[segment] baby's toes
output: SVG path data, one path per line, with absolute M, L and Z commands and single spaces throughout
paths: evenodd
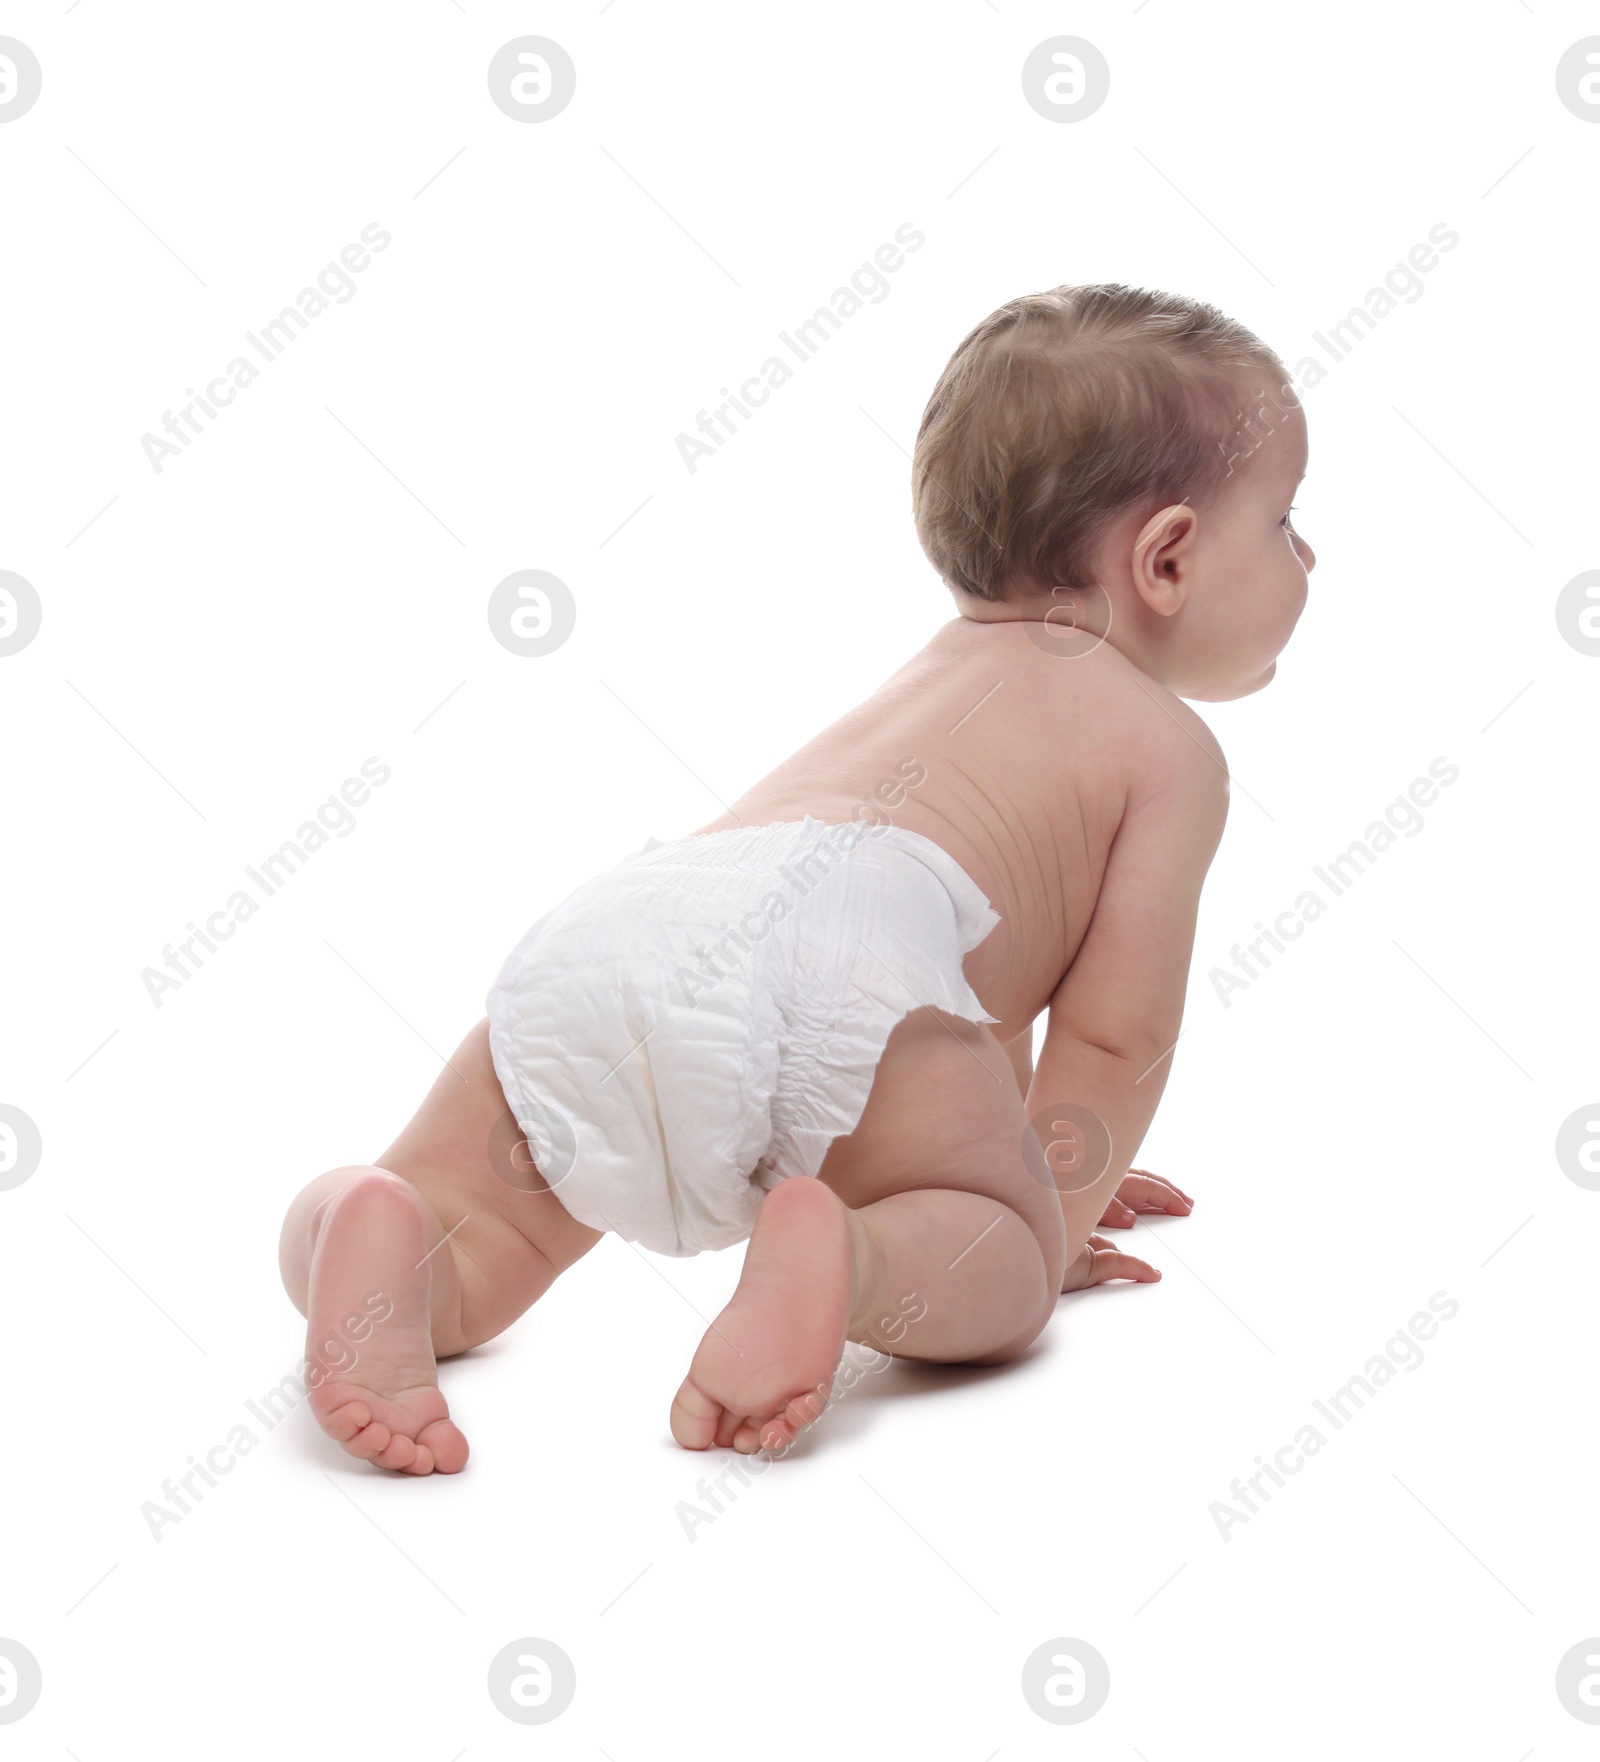
M 794 1444 L 800 1433 L 816 1422 L 828 1405 L 827 1385 L 823 1385 L 787 1401 L 779 1412 L 762 1421 L 756 1429 L 760 1447 L 769 1450 L 786 1449 Z
M 693 1450 L 705 1450 L 715 1441 L 724 1412 L 722 1405 L 703 1392 L 686 1377 L 672 1403 L 670 1425 L 674 1438 L 681 1446 Z
M 365 1461 L 372 1461 L 387 1449 L 393 1436 L 391 1429 L 379 1422 L 374 1421 L 367 1424 L 353 1436 L 344 1441 L 343 1447 L 351 1455 Z
M 831 1384 L 831 1380 L 787 1402 L 779 1418 L 796 1434 L 816 1422 L 828 1406 Z
M 376 1456 L 370 1459 L 375 1466 L 397 1470 L 407 1470 L 414 1464 L 418 1454 L 418 1446 L 414 1440 L 400 1433 L 394 1433 L 387 1446 Z
M 786 1450 L 793 1445 L 804 1425 L 791 1419 L 786 1411 L 761 1420 L 745 1422 L 739 1435 L 742 1442 L 736 1442 L 736 1447 L 749 1454 L 763 1448 L 770 1452 Z
M 370 1406 L 362 1402 L 350 1402 L 319 1418 L 323 1429 L 329 1436 L 347 1446 L 362 1431 L 372 1425 L 373 1415 Z
M 465 1466 L 469 1455 L 469 1446 L 463 1433 L 452 1421 L 443 1418 L 431 1422 L 420 1430 L 417 1439 L 418 1451 L 429 1458 L 429 1469 L 417 1469 L 414 1465 L 412 1472 L 424 1472 L 435 1471 L 447 1474 L 460 1472 Z

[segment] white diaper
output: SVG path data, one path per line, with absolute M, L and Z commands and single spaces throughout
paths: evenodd
M 534 924 L 508 958 L 487 999 L 494 1068 L 539 1168 L 574 1218 L 671 1256 L 724 1247 L 748 1237 L 763 1194 L 784 1178 L 815 1175 L 833 1138 L 856 1128 L 889 1032 L 907 1011 L 928 1004 L 977 1022 L 993 1022 L 964 979 L 962 959 L 1000 921 L 977 885 L 940 845 L 902 828 L 807 818 L 649 843 L 578 889 Z

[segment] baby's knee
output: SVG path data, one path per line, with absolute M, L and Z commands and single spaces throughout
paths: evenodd
M 301 1224 L 310 1230 L 312 1242 L 329 1207 L 354 1185 L 370 1183 L 409 1188 L 410 1184 L 388 1170 L 369 1165 L 346 1165 L 327 1172 L 309 1183 L 293 1201 L 285 1220 L 285 1239 L 294 1225 Z
M 1052 1189 L 1044 1198 L 1045 1203 L 1031 1203 L 1025 1215 L 1039 1248 L 1044 1276 L 1041 1329 L 1053 1311 L 1055 1300 L 1060 1294 L 1067 1268 L 1068 1248 L 1065 1221 L 1059 1198 Z
M 1051 1297 L 1032 1304 L 1022 1327 L 1002 1345 L 974 1357 L 966 1361 L 979 1366 L 991 1366 L 1005 1364 L 1022 1356 L 1040 1335 L 1054 1314 L 1055 1300 Z
M 354 1184 L 369 1180 L 409 1187 L 402 1178 L 386 1170 L 367 1165 L 347 1165 L 327 1172 L 306 1185 L 290 1204 L 281 1229 L 279 1251 L 280 1275 L 288 1295 L 302 1314 L 306 1314 L 311 1262 L 320 1226 L 330 1205 Z
M 1031 1268 L 1017 1267 L 1007 1285 L 1010 1301 L 996 1318 L 1009 1332 L 1003 1342 L 965 1361 L 984 1366 L 1004 1364 L 1022 1356 L 1040 1335 L 1054 1315 L 1064 1273 L 1064 1230 L 1059 1250 L 1050 1231 L 1033 1229 L 1039 1257 Z

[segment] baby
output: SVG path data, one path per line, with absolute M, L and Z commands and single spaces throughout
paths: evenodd
M 1181 1020 L 1199 893 L 1225 823 L 1229 779 L 1218 741 L 1183 700 L 1232 700 L 1265 686 L 1305 604 L 1313 554 L 1289 520 L 1308 454 L 1304 417 L 1280 358 L 1209 304 L 1119 285 L 1068 286 L 1008 302 L 960 343 L 926 406 L 912 467 L 916 528 L 959 613 L 879 689 L 692 835 L 647 844 L 540 917 L 503 966 L 487 1010 L 376 1166 L 340 1168 L 313 1181 L 290 1206 L 279 1251 L 286 1288 L 306 1319 L 311 1403 L 323 1428 L 353 1456 L 412 1475 L 461 1470 L 469 1451 L 437 1385 L 436 1360 L 494 1338 L 609 1230 L 660 1254 L 685 1255 L 750 1239 L 736 1293 L 703 1337 L 670 1409 L 671 1432 L 685 1448 L 784 1449 L 821 1413 L 847 1340 L 941 1363 L 997 1364 L 1020 1355 L 1045 1327 L 1061 1291 L 1160 1274 L 1094 1231 L 1191 1206 L 1177 1187 L 1129 1166 L 1156 1109 Z M 1031 1027 L 1048 1013 L 1036 1069 Z

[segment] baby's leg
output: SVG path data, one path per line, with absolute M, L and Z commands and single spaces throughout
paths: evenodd
M 786 1180 L 762 1203 L 736 1295 L 704 1338 L 672 1409 L 673 1434 L 690 1449 L 729 1444 L 742 1451 L 783 1446 L 821 1411 L 847 1337 L 905 1356 L 948 1362 L 1000 1363 L 1019 1354 L 1043 1330 L 1061 1290 L 1067 1245 L 1059 1198 L 1032 1174 L 1022 1152 L 1026 1115 L 1010 1061 L 989 1029 L 930 1008 L 905 1016 L 891 1033 L 857 1129 L 832 1144 L 817 1181 Z
M 351 1455 L 409 1473 L 456 1472 L 466 1463 L 467 1446 L 437 1386 L 436 1358 L 461 1352 L 500 1333 L 600 1236 L 573 1220 L 538 1176 L 492 1069 L 486 1023 L 480 1023 L 453 1056 L 411 1123 L 375 1166 L 347 1167 L 321 1176 L 300 1193 L 288 1212 L 280 1241 L 280 1264 L 287 1291 L 308 1321 L 306 1354 L 327 1372 L 309 1397 L 320 1423 Z

